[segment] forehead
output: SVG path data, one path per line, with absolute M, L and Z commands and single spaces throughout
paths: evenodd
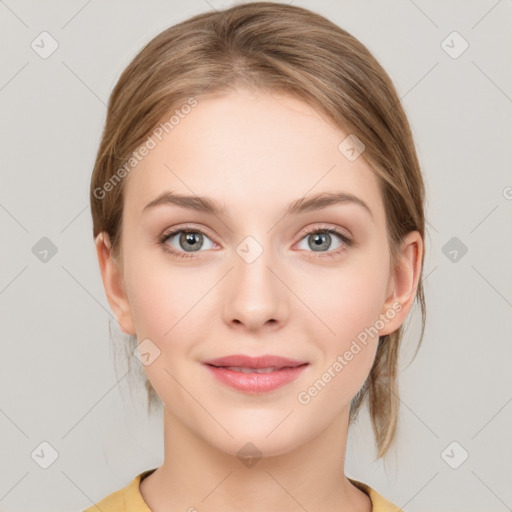
M 238 90 L 227 94 L 198 97 L 196 106 L 180 117 L 178 123 L 151 135 L 155 145 L 129 174 L 125 192 L 125 209 L 140 216 L 145 206 L 163 192 L 169 190 L 182 194 L 212 197 L 228 208 L 251 211 L 275 216 L 283 205 L 292 202 L 298 198 L 323 192 L 342 192 L 354 194 L 369 204 L 376 217 L 384 215 L 377 177 L 362 156 L 351 162 L 340 150 L 339 145 L 349 134 L 338 128 L 313 108 L 299 99 L 288 95 L 258 91 Z M 171 113 L 161 121 L 170 121 Z

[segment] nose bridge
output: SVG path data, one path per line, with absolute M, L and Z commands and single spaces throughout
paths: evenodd
M 278 254 L 273 247 L 271 233 L 257 236 L 248 235 L 236 246 L 233 256 L 233 269 L 229 283 L 230 288 L 225 308 L 226 321 L 241 323 L 252 329 L 260 327 L 270 321 L 274 323 L 283 321 L 286 310 L 286 299 L 282 284 L 275 274 L 279 274 Z

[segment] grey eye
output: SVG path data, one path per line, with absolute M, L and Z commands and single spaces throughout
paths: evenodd
M 307 247 L 298 247 L 305 250 L 310 249 L 314 252 L 325 252 L 330 250 L 334 250 L 342 246 L 342 243 L 339 243 L 336 247 L 331 247 L 333 240 L 333 235 L 341 241 L 341 236 L 335 233 L 328 232 L 324 230 L 323 231 L 319 231 L 312 233 L 307 234 L 300 242 L 307 241 Z
M 185 230 L 180 230 L 173 233 L 171 233 L 166 240 L 173 249 L 177 251 L 193 252 L 197 252 L 202 248 L 204 248 L 205 241 L 209 241 L 212 247 L 206 247 L 206 249 L 213 247 L 213 242 L 204 234 L 199 231 Z

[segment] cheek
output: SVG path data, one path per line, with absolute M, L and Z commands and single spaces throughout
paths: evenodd
M 328 272 L 320 273 L 315 273 L 313 279 L 308 279 L 306 286 L 297 294 L 305 298 L 304 302 L 317 318 L 314 323 L 322 332 L 322 338 L 326 340 L 326 347 L 333 349 L 340 350 L 360 333 L 374 325 L 379 318 L 385 298 L 389 275 L 386 260 L 370 265 L 363 259 L 359 262 L 350 262 L 336 270 L 332 269 Z
M 179 386 L 175 384 L 170 373 L 180 379 L 178 364 L 190 356 L 190 350 L 194 347 L 198 340 L 205 339 L 210 333 L 207 322 L 201 322 L 207 300 L 203 300 L 211 287 L 212 278 L 205 271 L 172 265 L 167 260 L 165 255 L 156 255 L 155 251 L 137 251 L 132 247 L 129 261 L 126 261 L 126 283 L 134 323 L 139 343 L 149 338 L 154 345 L 154 352 L 159 354 L 152 363 L 144 367 L 147 376 L 160 396 L 171 402 L 181 396 Z
M 151 274 L 157 271 L 153 268 L 147 272 L 143 272 L 139 269 L 137 275 L 131 280 L 131 293 L 130 304 L 134 321 L 135 328 L 139 339 L 145 338 L 158 339 L 164 337 L 166 332 L 176 323 L 178 314 L 170 305 L 178 303 L 176 296 L 173 296 L 173 288 L 161 278 L 157 279 Z
M 157 254 L 157 250 L 145 251 L 138 251 L 132 249 L 130 260 L 126 262 L 126 279 L 128 296 L 137 334 L 140 339 L 148 337 L 162 342 L 173 336 L 173 331 L 182 327 L 181 322 L 187 320 L 187 315 L 205 292 L 197 283 L 205 282 L 197 279 L 192 270 L 174 267 L 167 261 L 165 254 Z
M 317 327 L 316 331 L 310 327 L 310 339 L 314 340 L 318 350 L 318 364 L 307 385 L 297 397 L 297 401 L 305 407 L 310 418 L 317 418 L 323 414 L 326 422 L 330 421 L 344 409 L 350 406 L 350 402 L 366 380 L 373 364 L 379 340 L 378 331 L 375 327 L 380 315 L 385 288 L 387 283 L 384 265 L 383 268 L 357 272 L 353 266 L 346 272 L 341 272 L 336 279 L 326 279 L 317 284 L 323 285 L 325 294 L 317 299 L 317 306 L 322 322 L 313 322 Z
M 139 343 L 149 338 L 152 343 L 148 344 L 151 362 L 144 365 L 144 372 L 163 402 L 171 404 L 182 403 L 188 399 L 174 378 L 184 381 L 176 368 L 176 363 L 184 360 L 190 347 L 190 326 L 196 323 L 195 315 L 198 311 L 193 307 L 204 293 L 198 287 L 190 284 L 194 280 L 193 276 L 183 269 L 171 268 L 164 257 L 146 254 L 140 254 L 132 250 L 129 261 L 126 265 L 126 282 L 133 319 Z
M 384 300 L 389 276 L 388 261 L 380 252 L 380 258 L 370 257 L 366 254 L 349 260 L 336 271 L 317 273 L 308 286 L 310 293 L 308 299 L 310 308 L 317 313 L 318 319 L 308 323 L 309 338 L 315 341 L 318 349 L 319 363 L 310 383 L 313 387 L 311 394 L 305 389 L 304 401 L 299 403 L 315 402 L 314 408 L 319 407 L 319 411 L 329 404 L 336 404 L 331 411 L 331 415 L 349 405 L 351 400 L 364 383 L 372 367 L 379 339 L 377 326 Z

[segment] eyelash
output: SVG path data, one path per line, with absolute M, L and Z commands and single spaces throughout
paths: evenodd
M 336 250 L 327 252 L 321 252 L 319 257 L 335 257 L 347 250 L 347 248 L 353 245 L 353 241 L 343 233 L 334 228 L 325 226 L 315 226 L 314 228 L 308 229 L 304 235 L 300 240 L 312 234 L 323 233 L 327 233 L 337 235 L 342 241 L 344 245 Z M 207 237 L 207 234 L 193 226 L 185 226 L 178 229 L 165 233 L 159 238 L 159 242 L 162 246 L 165 252 L 177 257 L 188 259 L 196 257 L 194 252 L 187 255 L 188 254 L 171 249 L 166 242 L 175 235 L 182 232 L 188 232 L 199 233 Z

